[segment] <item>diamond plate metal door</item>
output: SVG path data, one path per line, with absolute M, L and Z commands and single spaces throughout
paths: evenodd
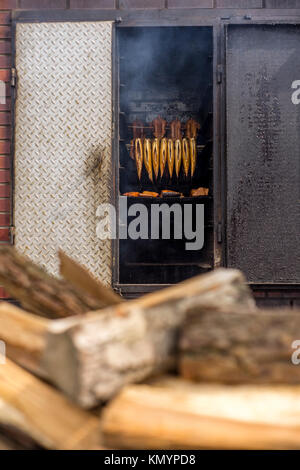
M 58 274 L 57 250 L 60 248 L 87 268 L 108 285 L 111 281 L 111 242 L 99 240 L 96 235 L 96 211 L 99 204 L 110 201 L 111 181 L 111 130 L 112 126 L 111 79 L 112 22 L 72 22 L 68 23 L 34 23 L 16 24 L 16 66 L 18 79 L 15 117 L 14 210 L 15 240 L 16 248 L 44 267 L 52 274 Z

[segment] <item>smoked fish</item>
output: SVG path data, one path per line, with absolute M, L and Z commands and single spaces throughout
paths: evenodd
M 182 159 L 184 171 L 185 176 L 187 177 L 188 175 L 190 164 L 190 159 L 189 144 L 188 139 L 184 138 L 183 137 L 182 144 Z
M 152 151 L 151 140 L 147 138 L 144 141 L 144 164 L 149 178 L 151 182 L 153 182 L 153 178 L 152 161 Z
M 160 146 L 160 175 L 162 179 L 162 175 L 163 176 L 166 164 L 167 158 L 167 140 L 166 138 L 162 138 Z
M 174 154 L 174 143 L 172 139 L 168 139 L 168 146 L 167 159 L 169 174 L 170 178 L 172 178 L 173 174 L 175 157 Z
M 143 165 L 143 147 L 142 140 L 141 138 L 137 138 L 136 140 L 135 138 L 135 157 L 136 165 L 137 169 L 138 179 L 141 180 L 142 169 Z
M 182 159 L 182 143 L 181 139 L 176 139 L 175 142 L 174 146 L 175 146 L 174 152 L 175 158 L 175 171 L 178 179 L 180 171 Z
M 160 156 L 159 150 L 160 148 L 160 142 L 158 138 L 154 138 L 152 142 L 152 158 L 153 168 L 155 179 L 159 178 L 158 177 L 159 172 Z

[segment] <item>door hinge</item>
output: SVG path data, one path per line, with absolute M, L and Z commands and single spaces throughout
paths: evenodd
M 9 229 L 10 240 L 11 244 L 14 244 L 15 232 L 15 226 L 10 226 Z
M 17 69 L 13 68 L 11 70 L 11 86 L 14 87 L 16 86 L 17 75 L 16 70 Z
M 222 83 L 223 77 L 223 67 L 220 63 L 218 66 L 217 64 L 217 83 L 220 84 Z
M 218 243 L 222 243 L 222 223 L 220 222 L 218 222 L 217 227 L 217 241 Z
M 113 290 L 118 294 L 121 296 L 122 296 L 122 292 L 120 288 L 116 286 L 113 286 Z

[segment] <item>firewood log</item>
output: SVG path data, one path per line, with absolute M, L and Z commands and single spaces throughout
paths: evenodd
M 15 442 L 8 438 L 7 437 L 5 434 L 4 436 L 1 432 L 0 437 L 0 451 L 5 450 L 21 450 L 20 446 Z M 27 450 L 31 450 L 30 448 Z
M 234 386 L 195 384 L 174 378 L 170 378 L 147 385 L 131 385 L 124 388 L 118 396 L 109 403 L 102 415 L 102 426 L 104 445 L 120 449 L 300 449 L 300 386 L 258 386 L 252 385 Z
M 111 289 L 107 287 L 99 281 L 85 268 L 66 255 L 63 251 L 59 250 L 60 270 L 60 274 L 68 281 L 77 288 L 82 289 L 96 299 L 105 303 L 106 306 L 119 303 L 124 299 Z
M 0 450 L 41 450 L 44 448 L 39 444 L 27 434 L 13 426 L 0 424 Z
M 278 310 L 274 309 L 249 312 L 232 312 L 230 315 L 212 312 L 199 315 L 190 315 L 181 329 L 179 369 L 181 374 L 184 378 L 198 381 L 232 383 L 300 383 L 300 367 L 296 367 L 291 360 L 294 350 L 292 344 L 294 340 L 300 339 L 300 310 Z
M 31 445 L 22 446 L 22 448 L 18 443 L 11 439 L 7 438 L 7 436 L 1 434 L 0 437 L 0 451 L 5 450 L 34 450 L 34 445 L 31 446 Z
M 85 290 L 83 283 L 81 287 L 78 287 L 79 281 L 76 286 L 67 281 L 58 279 L 48 274 L 25 257 L 18 254 L 14 248 L 9 246 L 4 246 L 0 248 L 0 283 L 8 292 L 13 298 L 17 299 L 26 310 L 39 314 L 49 318 L 59 318 L 83 313 L 93 310 L 97 310 L 112 304 L 111 298 L 117 299 L 112 291 L 109 299 L 105 288 L 106 296 L 102 298 L 100 294 L 96 296 Z M 70 268 L 65 267 L 68 258 L 64 257 L 64 272 L 70 272 Z
M 191 279 L 173 287 L 153 293 L 132 301 L 123 302 L 102 310 L 59 320 L 46 320 L 27 313 L 6 303 L 2 303 L 0 311 L 0 338 L 7 342 L 7 355 L 36 373 L 45 377 L 83 406 L 89 407 L 113 397 L 124 384 L 138 381 L 159 370 L 175 367 L 179 328 L 188 312 L 218 310 L 231 312 L 240 307 L 254 309 L 254 301 L 241 273 L 234 270 L 217 270 L 208 274 Z
M 100 420 L 92 414 L 82 410 L 72 403 L 56 390 L 41 381 L 7 359 L 6 364 L 0 365 L 0 425 L 9 426 L 18 430 L 27 435 L 34 441 L 45 448 L 63 450 L 97 448 L 101 446 L 100 439 Z
M 178 330 L 188 312 L 195 311 L 232 311 L 238 307 L 254 309 L 254 302 L 242 274 L 235 270 L 220 270 L 194 278 L 172 287 L 145 296 L 136 300 L 124 302 L 103 310 L 100 316 L 97 312 L 74 318 L 68 318 L 52 322 L 48 330 L 46 346 L 41 359 L 41 365 L 53 383 L 83 406 L 90 407 L 101 401 L 109 399 L 121 389 L 125 384 L 139 381 L 158 370 L 174 367 L 177 349 Z
M 27 312 L 13 305 L 6 302 L 0 302 L 0 340 L 4 341 L 6 346 L 6 355 L 22 366 L 32 371 L 39 376 L 46 377 L 45 371 L 40 366 L 41 357 L 46 345 L 46 334 L 51 321 L 47 319 Z

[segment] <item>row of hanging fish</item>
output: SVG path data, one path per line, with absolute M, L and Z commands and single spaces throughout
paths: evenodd
M 131 149 L 130 154 L 136 163 L 138 178 L 141 179 L 143 164 L 147 172 L 149 179 L 153 182 L 154 179 L 162 178 L 167 168 L 170 179 L 175 173 L 178 179 L 182 166 L 185 177 L 188 177 L 189 173 L 192 178 L 195 171 L 197 159 L 197 153 L 196 144 L 197 132 L 200 126 L 195 120 L 189 119 L 185 125 L 185 137 L 183 137 L 182 127 L 182 123 L 177 119 L 171 122 L 169 126 L 170 134 L 168 138 L 165 135 L 167 127 L 167 121 L 160 117 L 157 117 L 150 126 L 153 131 L 154 139 L 146 138 L 144 134 L 146 128 L 141 121 L 136 121 L 132 124 L 133 132 L 133 138 L 131 142 Z

